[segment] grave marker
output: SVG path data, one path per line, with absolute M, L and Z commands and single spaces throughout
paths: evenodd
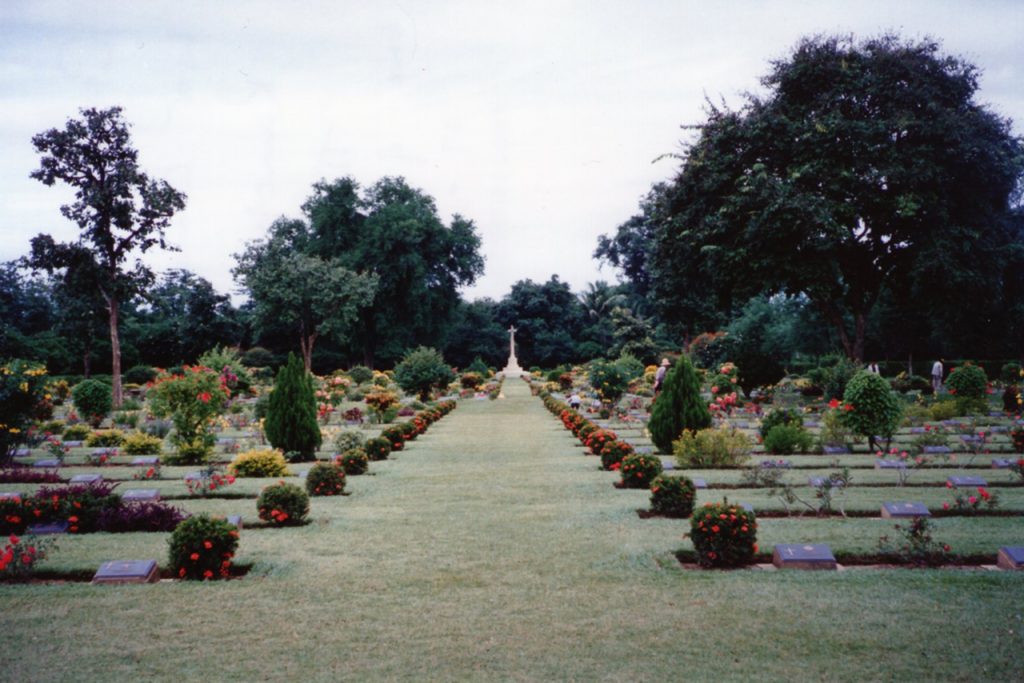
M 125 491 L 122 495 L 122 501 L 127 502 L 154 502 L 160 500 L 160 492 L 156 489 L 131 489 Z
M 130 464 L 133 466 L 151 466 L 159 464 L 160 460 L 159 456 L 143 456 L 141 457 L 137 457 L 132 460 Z
M 833 570 L 837 569 L 837 562 L 832 552 L 827 544 L 779 544 L 774 546 L 773 557 L 773 564 L 780 569 Z
M 79 447 L 83 446 L 84 442 L 80 440 L 66 440 L 62 441 L 62 445 L 72 448 Z
M 994 458 L 992 461 L 992 469 L 1008 469 L 1014 461 L 1004 458 Z
M 886 518 L 925 517 L 931 517 L 930 512 L 923 503 L 915 502 L 886 502 L 882 504 L 881 513 L 881 517 Z
M 752 504 L 744 502 L 740 502 L 739 506 L 746 511 L 753 514 L 755 512 L 753 507 Z
M 47 468 L 56 468 L 61 466 L 61 462 L 56 459 L 45 459 L 43 460 L 39 460 L 33 463 L 32 467 Z
M 102 481 L 103 479 L 102 474 L 90 473 L 74 475 L 69 482 L 71 484 L 94 484 Z
M 922 434 L 926 433 L 927 430 L 923 427 L 911 427 L 909 431 L 910 434 Z
M 951 452 L 951 449 L 947 446 L 941 445 L 936 446 L 924 446 L 922 450 L 926 454 L 947 454 Z
M 808 481 L 809 485 L 816 488 L 825 486 L 829 481 L 828 477 L 811 477 Z M 840 488 L 844 486 L 841 481 L 836 483 L 836 487 L 840 487 Z
M 954 487 L 958 488 L 963 487 L 983 487 L 988 485 L 985 479 L 974 476 L 950 476 L 947 481 Z
M 153 583 L 159 580 L 159 574 L 156 560 L 129 560 L 127 561 L 111 561 L 103 563 L 97 571 L 92 580 L 94 584 Z
M 997 566 L 1002 569 L 1007 570 L 1019 570 L 1024 569 L 1024 546 L 1008 546 L 1000 548 L 997 559 Z
M 706 481 L 702 478 L 693 478 L 692 480 L 695 489 L 707 489 L 708 487 Z
M 24 448 L 20 448 L 15 450 L 13 457 L 19 458 L 28 457 L 31 455 L 30 449 Z
M 49 523 L 30 525 L 26 528 L 26 533 L 34 535 L 66 534 L 70 526 L 69 522 L 65 521 L 55 521 Z
M 662 467 L 663 471 L 671 471 L 676 469 L 675 463 L 671 460 L 662 460 Z
M 906 463 L 901 460 L 897 460 L 877 459 L 875 462 L 875 469 L 906 469 Z
M 191 471 L 186 473 L 182 478 L 186 481 L 196 481 L 201 480 L 204 478 L 202 473 L 198 471 Z
M 849 448 L 845 445 L 825 445 L 823 448 L 823 454 L 828 455 L 836 455 L 849 454 L 850 452 Z
M 763 460 L 759 462 L 760 467 L 767 469 L 791 469 L 793 465 L 791 461 L 787 460 L 783 460 Z
M 0 501 L 7 500 L 18 502 L 20 502 L 22 498 L 22 494 L 19 492 L 0 492 Z
M 239 515 L 232 515 L 227 517 L 227 522 L 234 525 L 239 531 L 242 530 L 243 526 L 242 517 Z

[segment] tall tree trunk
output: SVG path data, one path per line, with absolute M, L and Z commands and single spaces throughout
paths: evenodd
M 309 335 L 303 334 L 300 337 L 300 347 L 306 372 L 311 373 L 312 352 L 318 335 L 315 333 Z
M 375 321 L 372 311 L 367 311 L 366 316 L 365 329 L 364 348 L 363 365 L 374 370 L 376 336 Z
M 112 383 L 113 405 L 115 409 L 120 408 L 123 401 L 121 378 L 121 354 L 118 329 L 119 317 L 119 302 L 116 296 L 111 295 L 108 299 L 110 332 L 112 352 Z

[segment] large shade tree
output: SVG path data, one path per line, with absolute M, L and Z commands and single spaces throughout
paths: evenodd
M 697 283 L 725 307 L 762 292 L 803 293 L 834 328 L 848 357 L 862 360 L 869 314 L 885 290 L 911 295 L 924 307 L 948 307 L 944 300 L 984 302 L 999 296 L 1005 264 L 1019 244 L 1009 221 L 1024 168 L 1024 148 L 1007 121 L 977 102 L 978 69 L 959 58 L 943 55 L 935 41 L 908 42 L 890 35 L 859 42 L 851 38 L 821 37 L 803 40 L 788 59 L 776 61 L 763 81 L 764 96 L 750 95 L 739 111 L 710 107 L 708 120 L 700 126 L 698 139 L 685 150 L 682 168 L 668 192 L 668 217 L 656 228 L 652 286 L 665 312 L 686 311 L 687 298 Z
M 58 243 L 50 235 L 40 234 L 32 240 L 31 266 L 51 273 L 78 266 L 77 259 L 88 257 L 92 285 L 102 298 L 106 305 L 112 354 L 113 396 L 116 407 L 122 401 L 119 321 L 121 305 L 153 281 L 152 271 L 132 256 L 155 247 L 169 249 L 164 236 L 171 217 L 185 206 L 185 195 L 162 180 L 152 179 L 138 168 L 138 151 L 132 147 L 128 124 L 122 119 L 120 106 L 107 109 L 81 109 L 81 118 L 68 120 L 64 129 L 51 129 L 33 137 L 32 142 L 40 156 L 40 166 L 30 176 L 49 186 L 61 181 L 74 189 L 74 201 L 61 206 L 61 214 L 78 225 L 81 232 L 76 242 Z

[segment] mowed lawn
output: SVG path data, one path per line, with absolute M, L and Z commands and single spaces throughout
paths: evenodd
M 600 471 L 520 380 L 509 380 L 498 401 L 466 401 L 392 460 L 371 465 L 371 475 L 349 478 L 350 497 L 314 499 L 310 525 L 295 529 L 248 529 L 242 532 L 238 561 L 254 567 L 242 580 L 204 584 L 171 582 L 140 586 L 93 586 L 83 583 L 0 586 L 0 681 L 174 680 L 527 680 L 633 681 L 788 680 L 1007 681 L 1024 679 L 1024 574 L 974 570 L 851 570 L 839 572 L 701 571 L 683 569 L 673 553 L 690 545 L 683 537 L 689 522 L 638 518 L 636 510 L 647 506 L 646 492 L 614 490 L 616 475 Z M 94 568 L 103 559 L 155 558 L 166 564 L 166 534 L 90 535 L 63 539 L 52 565 L 66 569 Z M 769 519 L 762 522 L 762 545 L 838 532 L 846 544 L 871 548 L 882 525 L 875 521 Z M 1002 542 L 1024 542 L 1023 518 L 989 520 Z M 255 517 L 255 500 L 180 504 Z

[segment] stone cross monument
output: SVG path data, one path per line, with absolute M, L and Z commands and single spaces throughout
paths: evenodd
M 519 366 L 515 351 L 515 345 L 514 334 L 517 330 L 515 327 L 510 325 L 509 331 L 510 335 L 509 344 L 509 358 L 506 367 L 501 371 L 505 378 L 513 377 L 521 377 L 524 373 L 523 369 Z

